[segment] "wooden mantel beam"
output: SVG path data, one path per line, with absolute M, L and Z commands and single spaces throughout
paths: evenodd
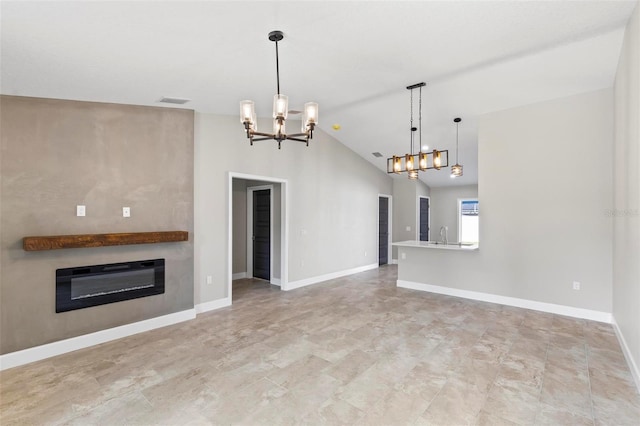
M 188 241 L 188 231 L 163 231 L 161 232 L 110 233 L 104 234 L 62 235 L 56 236 L 29 236 L 23 238 L 23 249 L 26 251 L 35 251 L 74 248 L 85 248 L 124 245 L 176 242 Z

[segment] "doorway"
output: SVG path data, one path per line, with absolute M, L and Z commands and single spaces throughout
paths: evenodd
M 266 203 L 264 195 L 269 193 L 268 221 L 269 225 L 267 234 L 264 227 L 260 232 L 261 237 L 268 235 L 268 240 L 259 241 L 268 245 L 268 261 L 257 268 L 262 271 L 255 274 L 265 278 L 271 285 L 280 286 L 280 290 L 288 290 L 288 231 L 289 227 L 288 212 L 288 181 L 284 179 L 241 173 L 229 172 L 227 200 L 228 211 L 227 234 L 227 287 L 226 298 L 233 302 L 233 280 L 239 280 L 252 277 L 254 273 L 253 240 L 253 202 L 254 192 L 268 189 L 270 191 L 258 193 L 259 198 L 260 210 L 264 211 Z M 264 217 L 259 221 L 264 222 Z
M 379 266 L 384 265 L 389 263 L 390 229 L 391 220 L 390 219 L 390 209 L 391 197 L 386 195 L 379 195 L 378 210 L 378 262 Z
M 249 277 L 258 278 L 271 282 L 271 275 L 272 229 L 271 219 L 273 215 L 272 199 L 273 185 L 260 186 L 247 187 L 247 211 L 248 215 L 247 222 L 247 260 Z
M 420 196 L 418 210 L 419 208 L 418 219 L 419 241 L 429 241 L 430 233 L 430 197 Z

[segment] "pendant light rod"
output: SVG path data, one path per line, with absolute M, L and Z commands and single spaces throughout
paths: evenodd
M 413 103 L 414 105 L 413 96 L 413 89 L 420 88 L 419 97 L 419 108 L 420 106 L 419 115 L 419 128 L 420 132 L 419 136 L 420 150 L 422 145 L 421 138 L 421 132 L 422 128 L 421 119 L 421 105 L 422 97 L 421 93 L 422 91 L 422 87 L 426 86 L 426 82 L 421 82 L 408 86 L 405 88 L 411 92 L 410 101 L 410 137 L 410 154 L 413 155 L 414 151 L 414 132 L 419 129 L 414 127 L 413 122 Z
M 461 118 L 454 118 L 454 122 L 456 123 L 456 164 L 458 163 L 458 159 L 459 143 L 459 123 L 461 122 Z
M 277 30 L 269 33 L 268 37 L 270 41 L 275 42 L 276 58 L 276 63 L 277 85 L 277 94 L 280 95 L 280 91 L 279 68 L 279 61 L 278 42 L 284 38 L 284 35 L 282 31 L 277 31 Z
M 416 129 L 413 124 L 413 91 L 411 88 L 410 93 L 410 150 L 409 154 L 413 155 L 414 137 L 414 133 Z
M 422 100 L 422 87 L 427 83 L 425 83 L 420 86 L 419 87 L 419 152 L 422 152 Z

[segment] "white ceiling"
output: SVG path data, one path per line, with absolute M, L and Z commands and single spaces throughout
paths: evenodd
M 387 157 L 409 151 L 409 92 L 404 87 L 424 80 L 428 84 L 423 90 L 423 142 L 432 148 L 449 149 L 454 163 L 455 135 L 454 116 L 464 118 L 460 128 L 460 161 L 465 167 L 465 177 L 450 180 L 447 171 L 421 173 L 421 179 L 431 186 L 477 183 L 477 118 L 479 114 L 612 86 L 626 22 L 638 1 L 555 1 L 385 1 L 373 2 L 335 1 L 309 2 L 305 1 L 113 2 L 53 2 L 1 1 L 1 92 L 5 94 L 148 105 L 157 105 L 162 95 L 193 99 L 183 107 L 203 112 L 238 115 L 240 99 L 254 99 L 260 116 L 269 116 L 275 87 L 275 45 L 266 39 L 268 32 L 277 28 L 286 34 L 280 45 L 281 90 L 289 96 L 291 109 L 301 109 L 306 100 L 320 103 L 320 127 L 384 171 Z M 380 151 L 385 158 L 377 159 L 370 153 Z M 342 125 L 338 132 L 331 128 L 335 123 Z

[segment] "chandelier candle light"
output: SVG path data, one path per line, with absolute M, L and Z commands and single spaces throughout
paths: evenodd
M 459 135 L 459 123 L 461 122 L 461 118 L 454 118 L 454 120 L 453 120 L 456 125 L 456 164 L 451 167 L 451 176 L 452 178 L 459 177 L 463 176 L 463 166 L 458 163 L 458 157 Z
M 404 172 L 408 172 L 408 178 L 414 180 L 418 178 L 419 171 L 425 171 L 431 169 L 439 170 L 443 167 L 448 167 L 448 150 L 444 150 L 440 151 L 435 149 L 431 152 L 422 152 L 422 89 L 427 83 L 421 82 L 406 87 L 411 93 L 410 122 L 410 150 L 407 154 L 392 157 L 387 159 L 387 172 L 398 174 Z M 414 154 L 414 133 L 418 130 L 413 124 L 413 90 L 419 88 L 419 145 L 420 149 L 418 153 Z
M 302 119 L 302 126 L 301 133 L 287 134 L 285 128 L 285 122 L 287 118 L 288 110 L 288 97 L 280 93 L 279 68 L 278 42 L 284 38 L 283 31 L 271 31 L 268 36 L 269 40 L 275 42 L 276 50 L 276 61 L 277 93 L 274 97 L 273 106 L 273 116 L 274 120 L 273 133 L 263 133 L 257 131 L 257 120 L 254 101 L 248 100 L 240 101 L 240 119 L 245 129 L 247 137 L 252 145 L 254 141 L 268 140 L 272 139 L 278 141 L 278 149 L 281 149 L 281 142 L 284 140 L 290 140 L 302 142 L 308 146 L 310 138 L 312 140 L 314 127 L 318 124 L 318 104 L 314 102 L 309 102 L 304 105 L 304 113 Z M 262 136 L 257 138 L 254 136 Z

